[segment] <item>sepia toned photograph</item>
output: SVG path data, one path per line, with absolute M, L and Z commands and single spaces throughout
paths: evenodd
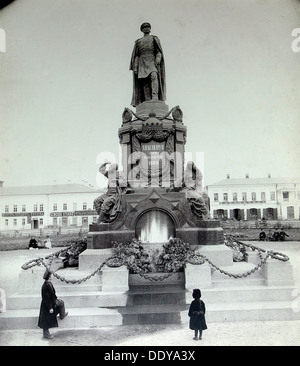
M 201 359 L 200 346 L 299 346 L 300 328 L 300 41 L 300 0 L 9 0 L 1 2 L 0 15 L 0 346 L 98 346 L 100 361 L 196 361 Z

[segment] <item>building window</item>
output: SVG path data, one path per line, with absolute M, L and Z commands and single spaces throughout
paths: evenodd
M 265 201 L 264 202 L 266 201 L 266 197 L 265 192 L 261 192 L 261 201 Z
M 228 199 L 228 193 L 223 193 L 223 201 L 226 201 L 227 203 Z
M 237 194 L 235 191 L 233 194 L 233 201 L 237 201 Z
M 88 224 L 88 217 L 82 217 L 82 224 L 83 226 L 87 226 Z
M 5 212 L 8 213 L 9 211 L 9 205 L 5 205 Z
M 77 226 L 77 220 L 78 222 L 77 217 L 72 217 L 72 224 L 73 226 Z
M 8 226 L 8 219 L 5 219 L 5 226 Z
M 243 201 L 247 201 L 247 192 L 243 192 L 242 195 L 242 199 Z
M 22 212 L 26 212 L 26 205 L 24 203 L 22 206 Z
M 273 191 L 271 192 L 270 193 L 270 199 L 271 201 L 275 201 L 275 192 Z
M 39 224 L 42 225 L 43 225 L 43 218 L 40 218 L 39 220 Z
M 43 204 L 40 204 L 40 212 L 43 212 L 44 211 Z
M 97 216 L 93 216 L 93 223 L 96 223 L 97 221 Z
M 87 210 L 87 203 L 85 201 L 83 204 L 83 210 Z
M 53 206 L 53 211 L 57 211 L 57 203 L 54 203 Z
M 287 191 L 283 192 L 282 191 L 283 196 L 283 200 L 285 201 L 289 201 L 289 192 Z
M 17 212 L 17 205 L 14 205 L 13 208 L 13 212 Z
M 63 227 L 67 227 L 68 225 L 68 217 L 63 217 L 62 220 L 62 225 Z
M 287 219 L 293 219 L 295 218 L 294 211 L 294 206 L 288 206 L 287 209 Z
M 17 219 L 14 219 L 13 221 L 13 225 L 16 226 L 17 226 Z
M 67 210 L 67 203 L 64 203 L 63 206 L 63 210 Z
M 53 226 L 57 226 L 58 222 L 58 218 L 53 218 Z
M 77 209 L 77 203 L 73 203 L 73 211 L 76 211 Z
M 23 217 L 22 219 L 22 226 L 25 226 L 26 222 L 26 221 Z
M 37 212 L 38 210 L 38 204 L 34 204 L 34 212 Z
M 252 201 L 256 201 L 256 192 L 252 192 L 251 195 L 251 197 Z
M 218 202 L 218 193 L 214 193 L 214 201 L 217 202 Z

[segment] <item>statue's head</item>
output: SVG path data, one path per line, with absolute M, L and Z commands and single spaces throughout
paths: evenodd
M 193 162 L 192 161 L 188 161 L 186 164 L 186 169 L 188 170 L 192 170 L 193 166 Z
M 117 171 L 118 169 L 118 165 L 116 164 L 111 164 L 108 170 L 110 172 Z
M 146 22 L 142 24 L 140 28 L 141 32 L 142 30 L 142 33 L 145 28 L 149 28 L 149 32 L 151 30 L 151 26 L 150 23 Z

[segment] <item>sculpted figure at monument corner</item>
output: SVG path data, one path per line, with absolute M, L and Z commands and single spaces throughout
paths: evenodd
M 207 194 L 203 191 L 202 184 L 203 176 L 201 171 L 196 166 L 193 162 L 189 161 L 188 160 L 184 174 L 184 182 L 186 194 L 187 201 L 191 204 L 191 208 L 193 213 L 197 219 L 207 219 L 209 215 L 209 199 Z
M 122 194 L 126 193 L 127 182 L 125 178 L 123 173 L 118 170 L 118 164 L 112 164 L 109 162 L 105 162 L 100 166 L 99 171 L 102 174 L 108 179 L 108 188 L 106 193 L 101 195 L 94 200 L 94 206 L 99 216 L 97 223 L 111 222 L 116 219 L 117 215 L 121 210 Z M 106 169 L 106 165 L 110 165 L 108 169 Z
M 133 50 L 129 69 L 133 71 L 133 92 L 131 105 L 135 107 L 145 101 L 155 100 L 166 101 L 166 95 L 165 68 L 163 52 L 158 36 L 150 35 L 151 29 L 151 25 L 148 23 L 143 23 L 139 29 L 144 33 L 143 37 L 135 41 L 134 49 Z

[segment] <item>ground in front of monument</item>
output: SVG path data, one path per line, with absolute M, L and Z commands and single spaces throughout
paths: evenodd
M 175 346 L 193 347 L 206 346 L 296 346 L 300 344 L 299 338 L 300 332 L 300 321 L 262 321 L 225 322 L 221 323 L 208 323 L 208 329 L 203 332 L 203 340 L 193 341 L 193 331 L 189 330 L 188 323 L 169 325 L 130 325 L 74 329 L 60 328 L 53 328 L 52 332 L 55 338 L 51 340 L 42 339 L 42 331 L 37 327 L 36 329 L 6 330 L 0 331 L 0 346 L 107 346 L 111 347 L 118 346 L 143 346 L 150 347 L 158 346 L 162 347 Z M 20 266 L 30 259 L 36 257 L 35 251 L 20 250 L 16 251 L 6 251 L 0 253 L 0 287 L 4 288 L 7 296 L 16 292 L 20 270 Z M 283 243 L 274 243 L 274 249 L 288 255 L 293 266 L 295 286 L 298 289 L 293 301 L 294 311 L 300 311 L 300 242 L 285 242 Z M 259 247 L 262 243 L 256 243 Z

